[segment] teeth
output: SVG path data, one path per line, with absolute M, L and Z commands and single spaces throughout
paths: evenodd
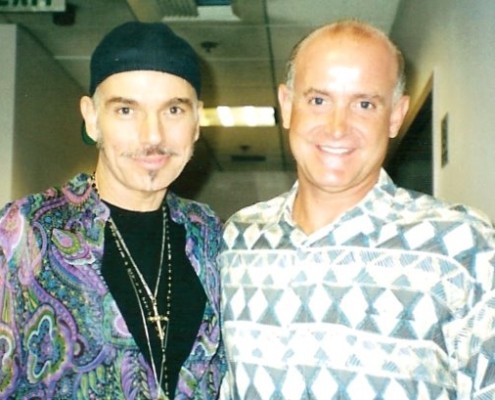
M 349 153 L 351 151 L 347 148 L 338 148 L 327 146 L 320 146 L 321 150 L 322 150 L 328 153 L 340 155 Z

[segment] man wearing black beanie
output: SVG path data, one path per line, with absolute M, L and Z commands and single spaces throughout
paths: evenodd
M 200 77 L 198 59 L 192 47 L 164 24 L 129 22 L 114 29 L 103 38 L 91 57 L 89 95 L 81 99 L 84 141 L 98 147 L 98 161 L 93 175 L 79 174 L 62 187 L 31 195 L 6 205 L 0 212 L 0 298 L 2 309 L 0 320 L 1 367 L 0 398 L 161 399 L 215 399 L 225 366 L 219 331 L 219 280 L 215 261 L 222 224 L 208 206 L 178 197 L 168 189 L 192 156 L 194 144 L 199 137 Z

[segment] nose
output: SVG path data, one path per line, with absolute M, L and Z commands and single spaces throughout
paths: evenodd
M 158 144 L 162 141 L 164 129 L 163 124 L 159 116 L 154 113 L 148 113 L 143 120 L 141 125 L 140 132 L 140 139 L 143 144 L 152 145 Z
M 329 113 L 327 119 L 327 128 L 328 134 L 334 138 L 339 138 L 345 136 L 348 130 L 349 118 L 348 110 L 343 105 L 338 105 L 333 108 Z

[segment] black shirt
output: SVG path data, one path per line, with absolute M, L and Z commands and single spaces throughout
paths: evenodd
M 199 279 L 185 253 L 186 234 L 185 227 L 172 221 L 167 207 L 167 215 L 172 257 L 172 296 L 170 322 L 168 326 L 169 331 L 166 352 L 166 361 L 168 393 L 173 399 L 180 369 L 189 355 L 201 322 L 206 301 L 206 295 Z M 163 219 L 162 208 L 149 212 L 141 212 L 125 210 L 107 203 L 110 209 L 111 216 L 122 236 L 135 262 L 152 292 L 155 287 L 160 260 L 160 251 L 162 247 L 162 223 Z M 107 223 L 105 231 L 105 246 L 102 273 L 112 295 L 114 297 L 128 327 L 143 355 L 151 366 L 151 361 L 148 342 L 139 305 L 121 254 L 118 250 L 114 237 L 110 230 L 110 223 Z M 167 245 L 165 251 L 162 269 L 162 277 L 157 297 L 159 313 L 164 316 L 166 307 L 167 275 Z M 160 343 L 154 324 L 148 323 L 148 330 L 157 374 L 160 374 L 161 356 Z M 161 386 L 166 389 L 164 381 Z

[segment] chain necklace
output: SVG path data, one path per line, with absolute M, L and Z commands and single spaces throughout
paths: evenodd
M 137 300 L 143 324 L 153 371 L 156 380 L 161 388 L 163 381 L 164 383 L 166 396 L 168 396 L 168 384 L 166 364 L 166 351 L 168 339 L 169 328 L 171 309 L 172 287 L 172 256 L 168 223 L 168 218 L 165 204 L 162 204 L 162 211 L 163 220 L 162 227 L 162 238 L 159 267 L 157 277 L 153 291 L 151 290 L 129 250 L 113 218 L 110 215 L 109 222 L 109 226 L 118 251 L 122 258 Z M 160 284 L 162 280 L 162 274 L 166 247 L 167 261 L 167 281 L 166 306 L 164 315 L 160 314 L 157 300 Z M 153 323 L 160 342 L 161 361 L 159 372 L 158 372 L 151 345 L 150 334 L 147 322 Z M 97 194 L 99 194 L 96 186 L 95 173 L 91 177 L 91 185 Z

